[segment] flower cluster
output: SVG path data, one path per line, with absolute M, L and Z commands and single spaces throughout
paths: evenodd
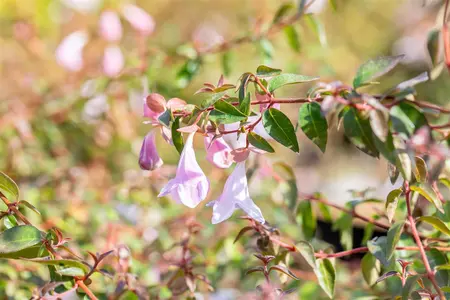
M 102 63 L 104 74 L 109 77 L 115 77 L 120 74 L 125 64 L 125 60 L 121 49 L 118 45 L 122 38 L 123 30 L 121 20 L 118 12 L 111 10 L 106 10 L 101 13 L 98 24 L 99 28 L 99 34 L 102 39 L 107 42 L 104 52 Z M 79 30 L 70 34 L 63 39 L 56 51 L 56 57 L 59 64 L 68 70 L 73 72 L 80 71 L 83 67 L 83 51 L 89 40 L 89 35 L 88 30 Z M 148 36 L 153 33 L 155 27 L 155 23 L 152 17 L 139 7 L 131 4 L 124 4 L 120 11 L 123 18 L 128 21 L 133 28 L 141 35 Z
M 241 209 L 250 217 L 261 223 L 265 222 L 261 211 L 251 198 L 249 192 L 245 168 L 245 161 L 248 157 L 250 152 L 263 153 L 264 151 L 245 145 L 246 138 L 245 133 L 234 132 L 225 136 L 216 135 L 210 132 L 203 133 L 207 160 L 218 168 L 226 169 L 236 163 L 235 167 L 225 184 L 222 194 L 215 200 L 206 205 L 213 208 L 212 224 L 217 224 L 229 218 L 237 208 Z M 170 195 L 172 199 L 189 207 L 194 208 L 207 197 L 211 184 L 197 162 L 193 142 L 198 127 L 194 125 L 179 129 L 180 132 L 188 132 L 189 134 L 184 145 L 176 172 L 175 178 L 171 179 L 161 190 L 158 197 Z M 155 127 L 145 137 L 140 151 L 139 162 L 140 167 L 145 170 L 155 170 L 163 164 L 156 147 L 155 140 L 155 129 L 159 128 L 165 141 L 173 144 L 171 131 L 159 123 L 158 118 L 168 110 L 180 110 L 186 106 L 186 102 L 175 97 L 166 102 L 163 96 L 153 93 L 144 98 L 144 117 L 151 119 L 147 122 Z M 240 126 L 239 122 L 225 125 L 225 130 L 234 131 Z M 263 136 L 270 138 L 262 125 L 253 128 Z M 251 116 L 248 121 L 257 120 L 260 116 Z

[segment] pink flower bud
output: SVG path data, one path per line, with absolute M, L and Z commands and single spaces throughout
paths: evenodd
M 233 162 L 233 158 L 231 154 L 232 149 L 230 147 L 223 138 L 217 138 L 213 140 L 213 138 L 211 135 L 207 135 L 204 139 L 205 146 L 207 153 L 207 157 L 206 155 L 207 160 L 217 167 L 220 168 L 226 168 L 230 167 Z
M 229 218 L 237 208 L 244 210 L 250 217 L 263 224 L 265 221 L 260 209 L 254 203 L 249 194 L 245 168 L 245 162 L 236 163 L 236 166 L 232 173 L 228 178 L 226 182 L 222 193 L 217 200 L 211 202 L 206 206 L 213 206 L 213 210 L 212 223 L 215 224 L 219 223 Z
M 124 58 L 121 49 L 117 46 L 108 46 L 105 50 L 103 60 L 103 70 L 106 75 L 110 77 L 115 77 L 120 73 L 124 66 Z
M 105 41 L 115 42 L 119 41 L 122 37 L 122 27 L 119 16 L 116 12 L 112 11 L 105 11 L 100 15 L 99 26 L 100 34 Z
M 139 7 L 131 4 L 126 4 L 123 8 L 123 13 L 124 17 L 131 25 L 134 29 L 138 31 L 142 34 L 147 36 L 153 33 L 155 27 L 155 23 L 153 19 L 149 14 Z
M 83 65 L 83 60 L 82 53 L 84 48 L 88 41 L 88 33 L 85 31 L 77 31 L 70 34 L 63 39 L 56 50 L 56 58 L 58 63 L 62 66 L 70 71 L 78 71 L 82 69 Z
M 181 203 L 191 208 L 196 207 L 199 203 L 205 199 L 209 190 L 210 183 L 209 182 L 196 160 L 193 144 L 193 138 L 195 133 L 191 133 L 188 137 L 181 155 L 177 169 L 175 178 L 171 179 L 158 195 L 159 198 L 170 194 L 171 196 L 176 202 Z
M 155 135 L 154 131 L 150 131 L 145 137 L 141 148 L 139 160 L 139 164 L 142 170 L 154 170 L 162 166 L 163 162 L 159 156 L 157 150 L 155 140 Z
M 153 121 L 157 121 L 158 117 L 166 110 L 166 102 L 163 96 L 159 94 L 155 93 L 152 93 L 148 95 L 148 96 L 144 98 L 144 102 L 143 104 L 144 108 L 143 115 L 144 117 L 149 118 Z

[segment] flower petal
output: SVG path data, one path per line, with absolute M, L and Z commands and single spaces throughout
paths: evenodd
M 83 49 L 87 43 L 89 38 L 87 31 L 77 31 L 70 34 L 63 39 L 56 50 L 56 58 L 58 63 L 70 71 L 78 71 L 82 69 L 83 65 L 83 59 L 82 55 Z
M 119 16 L 116 12 L 109 10 L 102 12 L 99 21 L 99 29 L 101 37 L 104 39 L 111 42 L 115 42 L 119 41 L 122 37 L 122 27 Z
M 130 23 L 133 28 L 139 32 L 144 35 L 149 35 L 153 33 L 155 27 L 155 23 L 152 17 L 145 11 L 141 8 L 135 5 L 130 4 L 126 4 L 123 8 L 123 14 L 125 19 Z
M 117 46 L 113 45 L 115 46 L 109 46 L 105 48 L 104 56 L 103 61 L 103 70 L 106 75 L 110 77 L 115 77 L 120 73 L 124 66 L 124 58 L 121 49 Z

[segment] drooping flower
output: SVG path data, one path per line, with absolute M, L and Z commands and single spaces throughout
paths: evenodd
M 99 28 L 100 34 L 105 41 L 114 42 L 118 42 L 122 37 L 122 27 L 119 16 L 116 12 L 112 11 L 104 11 L 101 15 L 99 21 Z
M 206 155 L 207 160 L 217 167 L 220 168 L 226 168 L 230 167 L 233 162 L 233 158 L 231 154 L 232 149 L 225 141 L 222 137 L 217 138 L 213 140 L 213 138 L 211 135 L 207 135 L 204 139 L 205 146 L 207 153 L 207 157 Z
M 82 31 L 77 31 L 70 34 L 63 39 L 56 50 L 56 58 L 58 63 L 62 66 L 70 71 L 79 71 L 83 66 L 83 58 L 82 54 L 83 50 L 89 39 L 87 31 Z
M 159 155 L 157 151 L 155 140 L 155 133 L 152 129 L 146 136 L 143 141 L 140 153 L 139 160 L 139 164 L 142 170 L 154 170 L 160 167 L 163 163 L 163 162 Z
M 106 75 L 110 77 L 114 77 L 118 75 L 120 73 L 124 66 L 124 58 L 121 49 L 117 46 L 109 46 L 105 48 L 103 60 L 103 70 Z
M 245 162 L 236 163 L 236 166 L 232 173 L 227 180 L 222 193 L 217 200 L 208 203 L 208 206 L 213 206 L 213 210 L 212 223 L 215 224 L 219 223 L 231 217 L 235 209 L 240 208 L 249 216 L 260 223 L 264 223 L 265 220 L 258 206 L 254 203 L 249 194 L 245 168 Z
M 183 149 L 177 169 L 175 178 L 171 179 L 161 191 L 157 197 L 162 197 L 170 194 L 171 196 L 176 202 L 181 203 L 191 208 L 195 207 L 206 198 L 210 185 L 209 181 L 200 167 L 197 163 L 193 146 L 193 139 L 195 132 L 189 134 Z
M 155 23 L 152 17 L 145 11 L 141 8 L 137 6 L 130 4 L 125 4 L 122 11 L 124 17 L 131 25 L 135 30 L 139 31 L 143 35 L 147 36 L 153 33 L 155 27 Z

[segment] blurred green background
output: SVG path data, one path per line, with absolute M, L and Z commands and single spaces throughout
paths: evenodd
M 426 51 L 427 34 L 436 24 L 442 1 L 409 0 L 336 0 L 336 8 L 332 8 L 326 0 L 317 0 L 308 10 L 315 18 L 306 18 L 294 24 L 299 36 L 299 52 L 291 48 L 283 31 L 263 41 L 239 45 L 226 52 L 204 55 L 199 69 L 189 79 L 178 74 L 193 54 L 193 47 L 209 47 L 216 41 L 229 40 L 251 34 L 257 28 L 267 26 L 282 3 L 278 0 L 169 0 L 135 1 L 155 19 L 156 31 L 146 40 L 141 39 L 123 19 L 124 35 L 119 44 L 125 56 L 125 72 L 112 80 L 102 74 L 101 62 L 105 43 L 99 36 L 97 23 L 102 10 L 119 8 L 125 1 L 117 0 L 92 1 L 58 0 L 0 0 L 0 169 L 19 183 L 22 198 L 34 204 L 43 216 L 28 214 L 34 223 L 46 229 L 56 226 L 73 239 L 72 244 L 82 256 L 86 250 L 103 252 L 123 244 L 130 248 L 132 259 L 131 271 L 142 285 L 162 287 L 170 270 L 165 251 L 185 234 L 185 220 L 193 216 L 204 226 L 195 242 L 202 252 L 196 257 L 203 265 L 204 272 L 219 292 L 235 292 L 234 296 L 213 299 L 235 299 L 239 293 L 252 290 L 263 278 L 244 275 L 246 269 L 258 264 L 249 250 L 255 245 L 242 243 L 233 244 L 234 237 L 246 222 L 237 218 L 238 212 L 228 221 L 215 227 L 210 224 L 211 210 L 202 204 L 192 210 L 155 196 L 172 175 L 178 159 L 177 151 L 159 139 L 158 148 L 165 163 L 160 170 L 149 172 L 139 170 L 138 158 L 141 141 L 151 127 L 142 123 L 142 104 L 143 83 L 168 99 L 177 97 L 197 105 L 203 98 L 193 93 L 205 82 L 216 83 L 221 74 L 226 73 L 226 81 L 235 84 L 242 73 L 255 70 L 258 65 L 265 64 L 295 73 L 321 77 L 324 82 L 339 81 L 350 83 L 358 66 L 367 59 L 381 55 L 405 54 L 404 64 L 389 75 L 382 85 L 371 88 L 375 92 L 383 92 L 389 87 L 429 69 L 430 61 Z M 305 193 L 321 192 L 332 201 L 342 204 L 352 199 L 348 189 L 374 188 L 373 196 L 383 200 L 392 187 L 388 182 L 385 162 L 362 155 L 334 127 L 326 154 L 322 154 L 304 136 L 300 136 L 301 150 L 298 157 L 277 146 L 277 153 L 251 160 L 268 167 L 281 160 L 294 166 L 299 190 Z M 294 240 L 303 238 L 299 228 L 290 221 L 283 203 L 283 186 L 264 173 L 263 167 L 251 181 L 251 194 L 268 221 Z M 42 284 L 48 277 L 44 268 L 0 261 L 0 294 L 15 299 L 28 299 L 31 289 Z M 89 30 L 90 39 L 83 53 L 84 68 L 77 73 L 69 72 L 57 64 L 54 51 L 65 36 L 76 30 Z M 418 87 L 418 98 L 443 105 L 447 103 L 450 87 L 447 73 L 443 72 L 435 81 Z M 219 195 L 229 171 L 216 169 L 206 162 L 203 142 L 198 139 L 196 147 L 197 159 L 213 184 L 210 200 Z M 349 279 L 358 274 L 351 269 L 344 269 L 337 292 L 339 298 L 346 299 L 364 290 L 364 286 L 351 286 Z M 299 297 L 325 297 L 313 282 L 301 279 Z M 278 97 L 299 97 L 305 95 L 311 83 L 283 89 Z M 115 289 L 111 280 L 95 274 L 94 290 L 107 293 Z M 107 101 L 96 106 L 91 100 L 100 94 L 107 94 Z M 295 120 L 297 109 L 281 108 Z M 141 75 L 133 71 L 144 62 L 147 66 Z M 163 287 L 160 296 L 170 298 L 170 292 Z M 87 4 L 90 9 L 80 9 L 76 2 Z

